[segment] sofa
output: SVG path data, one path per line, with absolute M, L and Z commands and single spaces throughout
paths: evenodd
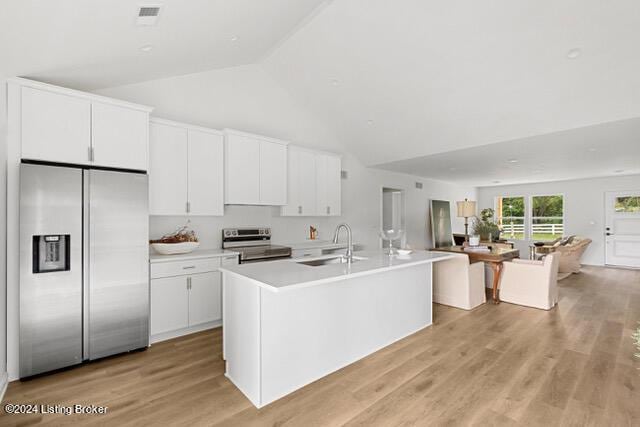
M 579 273 L 581 268 L 580 260 L 592 240 L 588 238 L 577 236 L 573 236 L 554 243 L 554 253 L 559 254 L 559 279 L 563 279 L 573 273 Z

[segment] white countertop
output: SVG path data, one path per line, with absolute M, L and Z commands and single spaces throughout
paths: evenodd
M 199 259 L 217 257 L 235 256 L 239 255 L 238 252 L 220 249 L 198 249 L 186 254 L 165 255 L 159 254 L 152 249 L 151 248 L 149 257 L 150 263 L 167 262 L 181 261 Z
M 251 279 L 259 286 L 274 291 L 282 291 L 326 283 L 378 273 L 452 258 L 452 254 L 437 253 L 425 251 L 415 251 L 408 255 L 402 256 L 395 255 L 391 257 L 381 251 L 363 251 L 354 253 L 354 257 L 362 257 L 367 259 L 355 261 L 350 266 L 346 264 L 330 264 L 319 266 L 310 266 L 299 263 L 291 259 L 226 266 L 219 268 L 224 273 L 235 274 Z M 308 258 L 299 261 L 307 261 L 334 257 L 337 255 L 333 254 L 320 257 Z

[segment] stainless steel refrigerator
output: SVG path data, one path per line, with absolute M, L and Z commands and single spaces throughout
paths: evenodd
M 148 346 L 149 340 L 148 223 L 148 183 L 147 174 L 23 163 L 20 170 L 20 372 L 22 378 L 95 359 Z

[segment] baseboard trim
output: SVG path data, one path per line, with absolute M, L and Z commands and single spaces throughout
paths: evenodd
M 194 326 L 166 332 L 150 336 L 150 343 L 152 344 L 171 339 L 210 329 L 216 328 L 222 326 L 222 320 L 216 320 L 218 321 L 209 322 Z
M 2 402 L 8 386 L 8 374 L 7 372 L 3 372 L 0 376 L 0 402 Z
M 636 270 L 634 271 L 640 270 L 640 267 L 627 266 L 613 265 L 605 264 L 604 267 L 616 269 L 629 270 Z

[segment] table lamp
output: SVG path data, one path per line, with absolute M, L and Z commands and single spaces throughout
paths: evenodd
M 465 224 L 465 244 L 468 243 L 468 218 L 476 215 L 476 201 L 470 201 L 465 198 L 465 201 L 457 201 L 457 217 L 461 218 L 464 217 L 465 221 L 464 226 Z

